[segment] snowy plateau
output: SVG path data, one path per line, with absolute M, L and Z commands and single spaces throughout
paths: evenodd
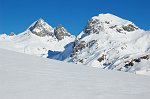
M 13 34 L 9 35 L 4 34 L 0 35 L 0 48 L 28 54 L 33 55 L 39 56 L 71 63 L 78 64 L 86 65 L 88 67 L 95 67 L 99 69 L 103 69 L 120 71 L 132 73 L 137 74 L 150 75 L 150 31 L 146 31 L 140 28 L 130 21 L 123 19 L 111 14 L 102 14 L 92 17 L 87 23 L 87 24 L 83 30 L 79 35 L 75 36 L 71 35 L 61 24 L 53 28 L 46 22 L 42 18 L 36 21 L 24 32 L 17 35 Z
M 0 99 L 149 99 L 150 97 L 150 78 L 149 76 L 137 75 L 123 72 L 99 69 L 99 68 L 88 67 L 83 65 L 78 65 L 45 58 L 37 57 L 32 55 L 28 55 L 11 51 L 0 49 Z

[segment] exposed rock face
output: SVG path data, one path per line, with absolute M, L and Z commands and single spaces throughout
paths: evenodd
M 98 31 L 103 31 L 104 30 L 103 23 L 101 22 L 97 19 L 92 19 L 90 20 L 89 20 L 84 30 L 85 33 L 90 34 L 98 34 L 100 32 Z
M 126 33 L 135 31 L 139 29 L 138 27 L 131 22 L 126 20 L 122 20 L 122 19 L 116 16 L 112 16 L 111 14 L 106 14 L 104 15 L 99 15 L 101 16 L 97 17 L 96 16 L 91 18 L 88 22 L 83 31 L 84 33 L 89 35 L 92 34 L 99 34 L 99 32 L 103 32 L 111 29 L 112 30 L 113 30 L 119 33 Z
M 52 36 L 53 37 L 54 36 L 53 29 L 53 28 L 46 23 L 43 19 L 40 19 L 34 23 L 30 28 L 29 26 L 29 30 L 34 34 L 41 37 L 48 36 Z
M 85 48 L 87 44 L 86 43 L 85 41 L 82 41 L 77 44 L 75 44 L 74 48 L 74 52 L 73 53 L 79 52 L 80 51 L 84 48 Z
M 58 25 L 56 28 L 52 28 L 49 24 L 48 26 L 48 22 L 47 24 L 43 19 L 38 19 L 40 20 L 37 20 L 34 24 L 29 27 L 29 30 L 34 34 L 41 37 L 50 36 L 51 36 L 56 39 L 58 40 L 62 40 L 63 39 L 67 36 L 71 36 L 71 35 L 62 25 Z
M 64 39 L 65 36 L 71 36 L 68 32 L 62 25 L 58 25 L 54 30 L 54 34 L 57 39 L 60 40 Z
M 14 36 L 15 34 L 16 33 L 12 32 L 8 35 L 10 36 Z
M 131 32 L 137 30 L 138 30 L 138 28 L 131 24 L 130 24 L 126 26 L 122 26 L 122 28 L 126 31 Z

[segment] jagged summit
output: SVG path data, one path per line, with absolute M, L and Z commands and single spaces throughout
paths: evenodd
M 50 25 L 41 18 L 39 19 L 32 24 L 28 29 L 34 34 L 36 34 L 36 35 L 41 37 L 46 36 L 54 36 L 53 29 Z
M 40 18 L 36 21 L 40 23 L 46 22 L 43 20 L 45 19 Z
M 65 38 L 66 37 L 68 37 L 72 35 L 66 30 L 68 29 L 66 29 L 60 24 L 55 27 L 57 28 L 53 28 L 46 22 L 41 18 L 39 19 L 32 24 L 28 29 L 30 31 L 34 34 L 41 37 L 48 36 L 53 36 L 51 37 L 58 39 L 56 40 L 61 40 Z
M 59 26 L 58 24 L 54 30 L 54 34 L 57 39 L 60 40 L 64 39 L 65 36 L 71 36 L 71 35 L 60 23 Z
M 30 28 L 36 25 L 37 24 L 42 24 L 47 23 L 48 24 L 44 19 L 40 18 L 39 19 L 32 23 L 30 27 L 28 28 Z M 51 25 L 50 27 L 52 28 Z

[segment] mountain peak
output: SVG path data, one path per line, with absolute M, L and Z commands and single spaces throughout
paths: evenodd
M 53 28 L 46 22 L 41 18 L 39 19 L 32 24 L 28 29 L 34 34 L 41 37 L 48 35 L 46 36 L 53 36 Z
M 54 34 L 58 40 L 60 40 L 64 39 L 65 36 L 71 36 L 71 35 L 60 23 L 59 26 L 58 24 L 54 30 Z
M 46 22 L 43 20 L 45 19 L 40 18 L 35 22 L 42 23 Z
M 107 17 L 111 18 L 109 17 L 119 18 L 119 17 L 113 14 L 107 13 L 106 14 L 103 13 L 98 15 L 100 17 L 106 17 L 109 18 Z
M 39 19 L 35 21 L 31 24 L 29 28 L 30 28 L 38 24 L 42 24 L 41 25 L 44 23 L 47 23 L 44 19 L 40 18 Z
M 84 33 L 89 34 L 99 34 L 99 32 L 104 31 L 111 30 L 112 32 L 112 30 L 117 32 L 118 33 L 126 33 L 135 31 L 139 29 L 137 26 L 130 21 L 126 20 L 112 14 L 106 13 L 108 14 L 100 14 L 97 16 L 92 17 L 88 22 L 84 30 Z
M 122 25 L 123 25 L 127 23 L 133 23 L 129 21 L 124 19 L 112 14 L 108 13 L 104 14 L 100 14 L 97 16 L 92 17 L 93 20 L 99 20 L 101 22 L 108 24 Z
M 100 14 L 97 16 L 91 17 L 93 18 L 95 18 L 98 19 L 96 18 L 101 19 L 112 19 L 112 20 L 116 19 L 121 20 L 125 20 L 113 14 L 108 13 L 104 14 L 102 14 L 104 13 Z

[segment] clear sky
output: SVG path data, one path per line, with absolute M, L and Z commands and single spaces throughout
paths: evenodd
M 68 29 L 69 32 L 76 35 L 80 32 L 81 32 L 88 20 L 93 16 L 97 15 L 101 13 L 110 13 L 129 20 L 133 22 L 138 26 L 143 29 L 148 30 L 150 29 L 150 0 L 0 0 L 0 33 L 5 33 L 9 34 L 11 31 L 17 33 L 18 33 L 22 32 L 28 28 L 28 26 L 38 19 L 42 18 L 46 21 L 54 28 L 57 24 L 61 24 Z

